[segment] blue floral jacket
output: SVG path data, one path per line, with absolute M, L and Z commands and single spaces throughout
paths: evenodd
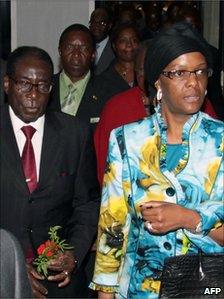
M 167 128 L 158 110 L 153 116 L 118 128 L 111 132 L 106 172 L 104 178 L 104 185 L 102 193 L 102 201 L 99 222 L 97 252 L 94 277 L 90 287 L 96 290 L 116 293 L 116 298 L 158 298 L 160 286 L 160 278 L 165 258 L 186 253 L 197 252 L 199 247 L 205 252 L 223 252 L 223 248 L 214 241 L 207 235 L 209 231 L 219 226 L 224 220 L 223 195 L 223 187 L 224 169 L 223 160 L 224 142 L 223 138 L 224 126 L 222 122 L 213 119 L 201 112 L 192 116 L 184 126 L 182 136 L 182 155 L 176 168 L 172 171 L 168 171 L 166 164 Z M 202 221 L 202 234 L 194 234 L 189 231 L 182 229 L 159 236 L 153 235 L 145 229 L 140 210 L 140 205 L 150 200 L 158 200 L 176 203 L 190 209 L 195 209 L 200 214 Z

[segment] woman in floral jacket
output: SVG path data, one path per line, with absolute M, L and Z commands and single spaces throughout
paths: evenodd
M 205 252 L 223 252 L 223 238 L 219 232 L 223 232 L 224 213 L 223 208 L 223 153 L 224 145 L 223 136 L 224 126 L 222 122 L 218 121 L 199 111 L 205 97 L 208 76 L 212 75 L 210 57 L 206 47 L 189 37 L 183 36 L 179 33 L 170 35 L 162 33 L 154 41 L 153 46 L 147 56 L 145 72 L 148 76 L 147 80 L 151 91 L 156 88 L 157 98 L 159 104 L 153 116 L 118 128 L 112 131 L 110 138 L 106 172 L 105 172 L 98 232 L 98 239 L 95 271 L 91 288 L 99 291 L 99 298 L 125 298 L 132 299 L 158 298 L 160 286 L 160 279 L 165 257 L 198 252 L 198 247 Z

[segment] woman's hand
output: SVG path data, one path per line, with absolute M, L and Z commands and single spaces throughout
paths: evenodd
M 183 228 L 194 231 L 196 227 L 200 221 L 200 216 L 197 212 L 183 207 L 177 204 L 165 202 L 157 201 L 150 201 L 141 206 L 141 210 L 143 218 L 146 222 L 145 224 L 149 231 L 155 234 L 164 234 L 171 231 L 174 231 L 180 228 Z
M 60 282 L 57 287 L 64 287 L 69 284 L 69 283 L 71 279 L 71 275 L 74 270 L 76 265 L 76 261 L 73 255 L 72 251 L 67 250 L 63 253 L 59 253 L 55 258 L 50 261 L 48 265 L 48 269 L 54 271 L 59 272 L 58 274 L 49 276 L 48 279 L 49 281 L 53 281 Z

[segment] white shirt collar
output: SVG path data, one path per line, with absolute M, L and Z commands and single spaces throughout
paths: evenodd
M 99 48 L 104 48 L 106 45 L 109 39 L 109 36 L 106 37 L 106 38 L 99 43 L 97 43 L 97 46 L 101 47 Z
M 45 119 L 45 115 L 43 115 L 36 120 L 35 122 L 31 122 L 27 124 L 28 123 L 23 122 L 20 118 L 18 118 L 11 107 L 10 105 L 9 108 L 9 113 L 11 120 L 14 132 L 16 133 L 16 132 L 20 131 L 23 126 L 25 126 L 29 125 L 35 128 L 37 132 L 42 130 L 44 125 Z

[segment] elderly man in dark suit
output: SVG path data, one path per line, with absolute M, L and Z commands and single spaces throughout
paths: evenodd
M 27 262 L 28 274 L 34 296 L 40 298 L 47 296 L 56 298 L 85 297 L 82 288 L 85 284 L 82 268 L 82 262 L 94 239 L 98 219 L 99 191 L 95 173 L 95 158 L 88 128 L 74 117 L 58 112 L 45 112 L 52 85 L 53 65 L 50 57 L 44 50 L 34 47 L 21 47 L 12 52 L 8 60 L 7 72 L 4 78 L 4 88 L 7 95 L 9 105 L 5 105 L 1 110 L 1 196 L 0 217 L 1 227 L 7 229 L 15 235 L 22 245 Z M 52 271 L 46 280 L 32 265 L 38 246 L 48 240 L 48 232 L 51 226 L 61 225 L 61 234 L 74 249 L 65 251 L 57 256 L 48 266 L 48 270 Z
M 91 72 L 91 68 L 94 62 L 95 56 L 95 41 L 89 29 L 85 26 L 81 24 L 73 24 L 65 29 L 62 33 L 59 42 L 59 51 L 61 62 L 62 70 L 53 77 L 53 85 L 51 94 L 51 98 L 49 102 L 48 109 L 53 110 L 62 111 L 65 113 L 76 116 L 87 123 L 93 128 L 99 120 L 100 113 L 104 105 L 104 100 L 99 96 L 100 84 Z

